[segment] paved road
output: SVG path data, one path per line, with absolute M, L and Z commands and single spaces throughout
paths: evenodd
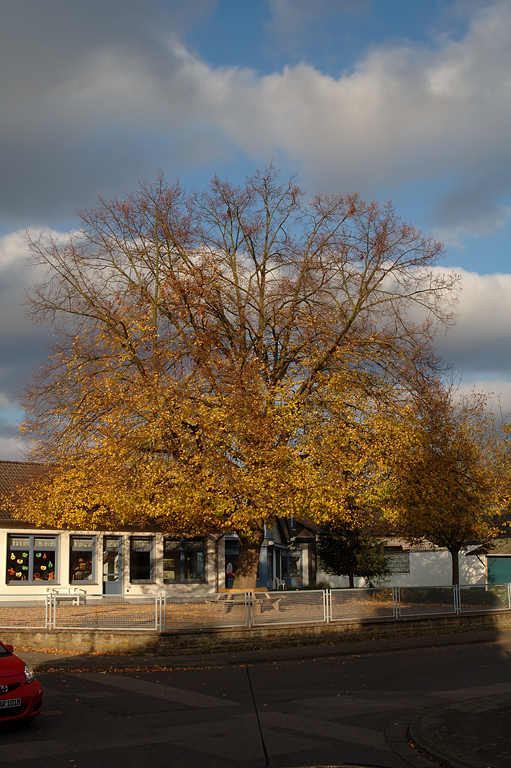
M 99 671 L 38 673 L 45 690 L 44 711 L 31 727 L 15 729 L 0 726 L 0 764 L 15 768 L 136 768 L 147 766 L 154 768 L 263 768 L 264 764 L 246 671 L 243 666 L 205 669 L 142 672 L 134 669 L 113 673 Z M 354 763 L 394 768 L 412 765 L 422 768 L 435 765 L 404 743 L 404 732 L 411 717 L 421 712 L 458 701 L 511 693 L 511 643 L 506 637 L 498 642 L 374 652 L 357 655 L 275 662 L 250 666 L 250 674 L 273 767 L 327 765 Z

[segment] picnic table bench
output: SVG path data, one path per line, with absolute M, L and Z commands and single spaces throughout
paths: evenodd
M 263 612 L 264 608 L 268 608 L 277 612 L 280 612 L 280 605 L 282 597 L 275 598 L 271 596 L 267 591 L 262 593 L 254 593 L 253 598 L 254 596 L 254 610 L 255 614 L 259 615 Z
M 267 592 L 252 592 L 253 599 L 254 611 L 259 616 L 263 611 L 266 608 L 280 612 L 280 603 L 283 597 L 274 598 Z M 206 599 L 206 604 L 213 607 L 218 607 L 226 613 L 229 613 L 236 604 L 241 605 L 234 599 L 244 592 L 231 592 L 226 594 L 224 593 L 217 594 L 214 599 Z
M 59 588 L 52 587 L 47 589 L 47 593 L 58 598 L 59 602 L 62 602 L 66 600 L 70 601 L 72 605 L 85 605 L 87 595 L 86 590 L 77 587 Z

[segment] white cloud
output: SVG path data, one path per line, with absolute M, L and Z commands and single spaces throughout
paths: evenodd
M 4 438 L 0 437 L 0 460 L 15 461 L 25 460 L 26 455 L 24 452 L 26 447 L 24 441 L 20 438 L 15 437 L 9 438 Z
M 8 452 L 14 444 L 11 439 L 10 433 L 6 435 L 6 431 L 11 429 L 16 408 L 16 393 L 31 377 L 33 369 L 47 357 L 46 344 L 52 336 L 48 328 L 34 326 L 24 315 L 22 304 L 25 290 L 41 278 L 41 271 L 28 268 L 26 262 L 27 252 L 24 232 L 16 231 L 0 238 L 0 435 L 2 439 L 0 449 L 4 458 L 9 458 Z
M 0 341 L 19 346 L 24 344 L 31 345 L 35 342 L 40 342 L 47 337 L 47 332 L 36 327 L 25 318 L 22 304 L 24 297 L 25 291 L 42 277 L 43 272 L 42 268 L 30 268 L 27 262 L 28 253 L 25 232 L 15 231 L 0 238 Z M 0 368 L 6 365 L 6 360 L 4 355 L 0 362 Z M 48 235 L 58 237 L 59 233 L 49 231 Z
M 439 227 L 477 233 L 503 225 L 503 206 L 511 188 L 509 126 L 511 122 L 511 3 L 501 0 L 474 12 L 469 30 L 460 41 L 441 37 L 430 46 L 383 46 L 370 51 L 352 71 L 334 79 L 305 63 L 263 76 L 241 68 L 214 68 L 186 49 L 172 24 L 149 24 L 133 3 L 121 28 L 115 31 L 110 17 L 100 36 L 80 35 L 75 50 L 66 45 L 66 68 L 61 68 L 63 38 L 73 39 L 73 12 L 68 9 L 60 39 L 22 49 L 31 66 L 7 68 L 2 96 L 4 107 L 0 121 L 0 159 L 12 183 L 0 190 L 0 203 L 7 211 L 44 213 L 58 206 L 90 204 L 96 193 L 132 188 L 138 178 L 153 177 L 156 166 L 171 169 L 171 176 L 198 163 L 216 162 L 240 150 L 259 163 L 276 156 L 294 169 L 299 167 L 308 184 L 325 190 L 358 191 L 371 197 L 400 184 L 443 183 L 442 198 L 431 201 Z M 0 56 L 18 58 L 15 38 Z M 283 12 L 290 6 L 283 1 L 273 4 Z
M 381 47 L 371 52 L 354 71 L 335 80 L 304 64 L 261 78 L 242 78 L 239 72 L 208 72 L 203 78 L 212 110 L 225 129 L 248 152 L 266 156 L 278 147 L 303 166 L 304 172 L 318 186 L 375 189 L 382 186 L 436 178 L 453 180 L 437 215 L 443 224 L 461 223 L 468 230 L 488 224 L 490 211 L 496 205 L 495 188 L 501 193 L 511 188 L 511 177 L 501 170 L 511 158 L 509 131 L 511 114 L 511 7 L 509 2 L 498 3 L 478 14 L 463 41 L 441 41 L 436 48 Z M 464 196 L 464 205 L 457 207 L 458 183 Z
M 371 11 L 371 0 L 313 0 L 268 0 L 271 14 L 271 20 L 267 25 L 267 29 L 271 36 L 282 46 L 289 51 L 298 52 L 312 39 L 324 38 L 328 33 L 329 24 L 334 17 L 339 15 L 352 16 L 363 16 Z
M 459 384 L 459 391 L 461 394 L 482 393 L 486 394 L 488 398 L 488 409 L 492 411 L 495 415 L 511 416 L 511 382 L 505 379 L 500 378 L 492 379 L 476 379 L 470 381 L 462 380 Z
M 452 365 L 455 374 L 460 373 L 471 382 L 478 380 L 503 380 L 511 375 L 511 274 L 499 274 L 483 275 L 458 269 L 462 282 L 462 289 L 456 309 L 457 319 L 456 325 L 447 332 L 446 336 L 438 335 L 437 342 L 440 353 L 445 362 Z

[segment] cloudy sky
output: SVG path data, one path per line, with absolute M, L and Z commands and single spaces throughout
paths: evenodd
M 30 327 L 19 306 L 23 290 L 37 278 L 25 264 L 24 230 L 65 232 L 77 225 L 76 211 L 94 205 L 98 193 L 106 197 L 133 189 L 139 180 L 153 181 L 159 168 L 189 187 L 203 187 L 215 172 L 236 182 L 273 159 L 285 174 L 296 173 L 307 191 L 359 192 L 365 199 L 393 200 L 402 217 L 447 244 L 444 268 L 453 268 L 464 277 L 456 327 L 438 341 L 440 352 L 467 389 L 473 386 L 500 394 L 505 409 L 511 409 L 511 0 L 266 0 L 1 0 L 0 41 L 0 459 L 19 459 L 22 446 L 14 425 L 23 416 L 16 403 L 16 390 L 44 357 L 48 329 Z

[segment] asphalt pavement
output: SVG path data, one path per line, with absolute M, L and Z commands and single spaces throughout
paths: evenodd
M 410 765 L 420 768 L 441 764 L 447 768 L 510 768 L 511 759 L 511 630 L 322 645 L 162 657 L 55 654 L 20 650 L 19 655 L 36 668 L 45 692 L 44 711 L 30 728 L 8 729 L 0 726 L 0 763 L 27 768 L 84 768 L 105 766 L 129 768 L 150 762 L 151 768 L 216 768 L 229 766 L 264 767 L 264 759 L 250 687 L 252 683 L 264 738 L 273 768 L 353 764 L 399 768 Z

